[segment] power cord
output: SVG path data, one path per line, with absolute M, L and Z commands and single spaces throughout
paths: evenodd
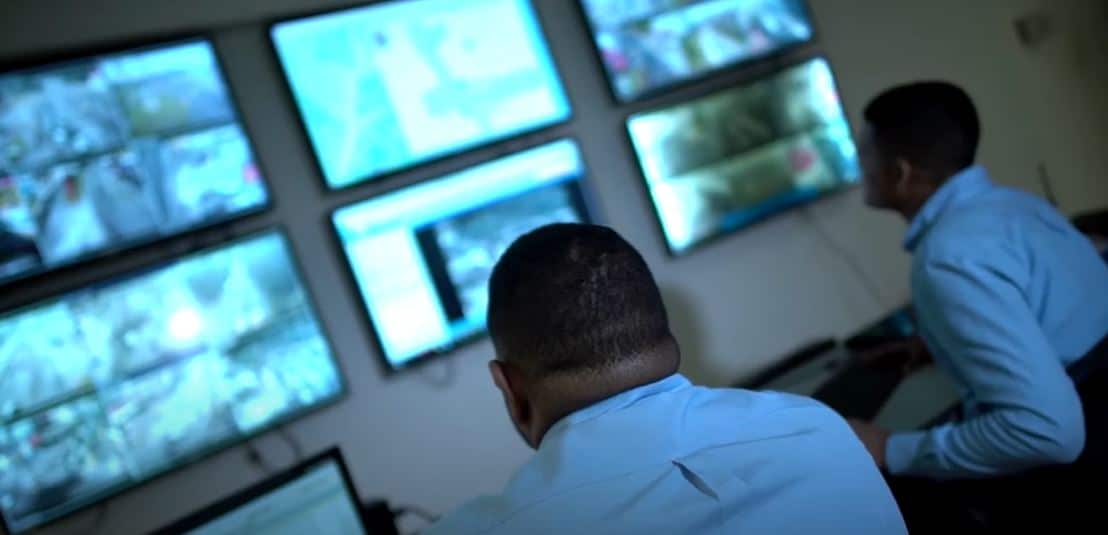
M 285 426 L 278 426 L 276 429 L 278 436 L 282 438 L 289 447 L 294 456 L 296 462 L 302 461 L 304 457 L 303 452 L 303 448 L 301 444 L 294 435 L 291 434 Z
M 99 533 L 107 517 L 109 506 L 109 502 L 104 502 L 96 509 L 96 515 L 90 523 L 88 527 L 80 532 L 90 535 L 93 535 Z
M 424 366 L 419 375 L 424 382 L 434 388 L 441 389 L 448 388 L 455 382 L 457 374 L 456 363 L 457 355 L 438 355 L 434 362 L 429 362 Z M 441 369 L 440 373 L 436 374 L 434 370 L 436 368 Z
M 438 521 L 440 517 L 418 506 L 410 505 L 404 505 L 391 508 L 395 518 L 399 519 L 404 516 L 409 515 L 415 516 L 425 521 L 429 524 L 432 524 Z
M 267 474 L 272 472 L 273 468 L 257 448 L 252 439 L 245 442 L 246 456 L 248 463 L 261 470 L 262 472 Z
M 814 215 L 808 207 L 800 210 L 804 217 L 826 245 L 834 253 L 844 262 L 863 286 L 871 299 L 875 301 L 881 309 L 885 309 L 885 302 L 879 288 L 862 266 L 860 261 L 834 238 Z
M 399 525 L 404 517 L 410 515 L 418 518 L 429 526 L 438 521 L 439 517 L 420 507 L 414 506 L 402 506 L 392 507 L 384 500 L 377 499 L 361 504 L 361 516 L 369 533 L 373 533 L 385 535 L 399 535 Z M 419 533 L 418 529 L 409 533 Z

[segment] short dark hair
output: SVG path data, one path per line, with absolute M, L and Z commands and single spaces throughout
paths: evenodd
M 515 363 L 534 377 L 562 373 L 597 372 L 625 360 L 645 357 L 673 339 L 661 294 L 645 261 L 633 247 L 609 227 L 581 224 L 553 224 L 533 231 L 515 241 L 499 260 L 490 279 L 489 290 L 488 327 L 500 358 Z
M 902 85 L 886 90 L 869 102 L 864 111 L 864 118 L 871 128 L 879 151 L 885 158 L 902 158 L 929 171 L 941 173 L 953 173 L 974 164 L 980 136 L 980 125 L 976 109 L 969 95 L 958 86 L 943 81 L 928 81 Z

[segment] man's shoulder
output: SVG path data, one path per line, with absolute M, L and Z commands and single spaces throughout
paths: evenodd
M 689 390 L 689 394 L 695 399 L 706 400 L 715 400 L 722 403 L 739 405 L 743 408 L 761 411 L 771 411 L 798 409 L 821 409 L 825 406 L 818 401 L 795 394 L 766 390 L 751 390 L 740 388 L 719 388 L 697 387 Z
M 724 421 L 728 423 L 723 429 L 730 433 L 747 435 L 743 439 L 758 439 L 762 434 L 765 438 L 811 431 L 829 426 L 836 427 L 845 427 L 845 421 L 835 412 L 820 402 L 808 397 L 773 391 L 756 391 L 737 388 L 697 388 L 691 392 L 690 405 L 696 407 L 697 411 L 688 413 L 691 421 Z
M 690 390 L 690 394 L 695 400 L 708 403 L 715 402 L 723 405 L 734 406 L 758 413 L 772 413 L 780 411 L 801 410 L 809 410 L 819 412 L 829 411 L 825 405 L 809 397 L 775 391 L 763 391 L 740 388 L 721 388 L 697 387 Z
M 991 257 L 1001 249 L 1015 245 L 1031 229 L 1046 226 L 1068 225 L 1067 220 L 1044 200 L 1024 191 L 1012 188 L 997 186 L 973 202 L 953 207 L 943 213 L 928 232 L 925 245 L 917 256 L 924 260 L 937 261 Z
M 817 489 L 838 478 L 818 472 L 814 459 L 833 456 L 836 463 L 854 465 L 872 464 L 843 419 L 824 405 L 812 399 L 784 393 L 728 388 L 689 387 L 666 395 L 650 397 L 635 406 L 640 413 L 622 421 L 618 412 L 587 421 L 582 432 L 592 438 L 603 437 L 610 445 L 596 444 L 588 461 L 601 468 L 589 467 L 589 476 L 575 482 L 571 492 L 550 493 L 552 487 L 543 486 L 539 492 L 521 494 L 508 488 L 502 495 L 480 497 L 463 505 L 430 530 L 430 534 L 490 534 L 515 531 L 520 525 L 570 514 L 576 499 L 570 494 L 590 492 L 598 496 L 617 496 L 629 491 L 641 492 L 665 472 L 675 470 L 674 460 L 681 459 L 685 470 L 702 470 L 706 478 L 751 476 L 743 488 L 760 488 L 776 485 L 780 478 L 805 480 L 805 488 Z M 629 424 L 667 430 L 656 435 L 669 437 L 661 442 L 649 430 L 633 439 L 640 449 L 624 449 L 626 434 L 611 435 L 611 429 L 622 429 Z M 617 459 L 596 460 L 612 449 L 625 452 Z M 601 477 L 605 468 L 619 474 L 615 477 Z M 594 508 L 605 509 L 605 503 L 590 501 Z M 575 468 L 560 463 L 558 473 Z M 627 467 L 610 467 L 628 459 Z

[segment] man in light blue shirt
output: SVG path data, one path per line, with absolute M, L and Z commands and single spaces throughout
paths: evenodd
M 1066 368 L 1080 360 L 1108 335 L 1108 268 L 1089 241 L 1050 205 L 1035 196 L 993 184 L 984 168 L 973 164 L 979 136 L 979 124 L 973 103 L 961 89 L 940 81 L 897 86 L 874 99 L 865 110 L 866 123 L 859 137 L 867 204 L 901 213 L 910 223 L 904 246 L 913 253 L 912 294 L 921 334 L 937 364 L 954 379 L 963 394 L 963 420 L 921 431 L 891 434 L 866 423 L 851 422 L 879 464 L 894 476 L 915 476 L 934 480 L 977 479 L 1022 473 L 1034 468 L 1072 463 L 1082 454 L 1086 440 L 1086 421 L 1081 398 Z M 914 529 L 914 507 L 897 494 L 910 528 Z M 1071 489 L 1038 489 L 1039 493 L 1063 492 Z
M 488 324 L 498 358 L 489 364 L 494 382 L 501 391 L 512 423 L 537 454 L 516 473 L 501 494 L 475 499 L 433 527 L 430 534 L 652 533 L 901 534 L 907 531 L 882 476 L 844 420 L 815 401 L 788 395 L 696 387 L 677 373 L 680 357 L 659 291 L 642 257 L 610 228 L 567 224 L 544 227 L 519 239 L 503 256 L 491 277 Z

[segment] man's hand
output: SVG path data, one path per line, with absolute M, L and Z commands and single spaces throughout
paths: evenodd
M 848 423 L 874 459 L 879 468 L 884 468 L 886 463 L 886 443 L 891 434 L 890 431 L 869 422 L 849 418 Z
M 918 335 L 908 338 L 882 344 L 860 352 L 855 358 L 864 365 L 879 368 L 899 368 L 900 372 L 904 377 L 934 361 L 924 341 Z

